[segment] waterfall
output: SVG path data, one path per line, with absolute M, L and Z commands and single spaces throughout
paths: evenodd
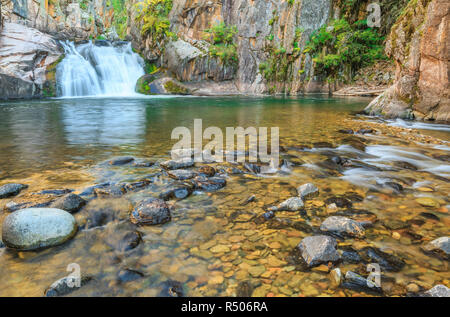
M 144 61 L 140 56 L 132 51 L 130 43 L 120 43 L 116 45 L 103 41 L 101 46 L 96 45 L 91 42 L 75 46 L 72 42 L 61 43 L 65 51 L 65 57 L 57 67 L 56 76 L 58 91 L 58 95 L 62 97 L 95 96 L 133 96 L 138 95 L 135 91 L 135 86 L 137 81 L 144 73 Z

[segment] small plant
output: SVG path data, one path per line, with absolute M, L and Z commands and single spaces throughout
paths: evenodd
M 168 16 L 172 8 L 173 3 L 172 0 L 145 0 L 136 4 L 136 7 L 139 13 L 135 19 L 143 23 L 141 34 L 145 36 L 151 36 L 154 43 L 163 41 L 167 38 L 173 38 L 174 34 L 169 31 L 170 26 L 170 22 Z
M 211 44 L 209 48 L 209 53 L 211 57 L 218 57 L 222 63 L 227 65 L 234 64 L 238 62 L 237 50 L 237 46 L 234 42 L 234 37 L 237 32 L 237 26 L 228 26 L 223 22 L 221 22 L 204 31 L 206 34 L 204 38 L 206 40 Z

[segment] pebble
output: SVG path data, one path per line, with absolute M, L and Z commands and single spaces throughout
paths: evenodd
M 304 200 L 309 199 L 318 195 L 319 194 L 319 190 L 315 185 L 311 183 L 307 183 L 302 185 L 297 188 L 298 195 Z
M 6 198 L 18 195 L 22 190 L 28 188 L 28 185 L 11 183 L 9 184 L 7 184 L 0 186 L 0 199 Z
M 423 206 L 428 207 L 439 208 L 440 206 L 439 202 L 432 198 L 428 197 L 421 197 L 416 199 L 416 202 Z

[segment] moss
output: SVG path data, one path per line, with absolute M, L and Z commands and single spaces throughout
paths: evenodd
M 182 95 L 186 95 L 190 93 L 188 89 L 178 84 L 171 80 L 168 80 L 164 85 L 164 87 L 168 93 Z
M 237 46 L 234 41 L 234 38 L 237 32 L 237 26 L 228 26 L 223 22 L 221 22 L 204 31 L 206 34 L 204 38 L 207 41 L 211 44 L 209 48 L 209 55 L 214 58 L 217 57 L 225 65 L 237 65 L 238 61 Z

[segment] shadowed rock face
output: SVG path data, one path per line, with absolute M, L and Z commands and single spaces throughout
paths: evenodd
M 387 117 L 413 118 L 417 119 L 434 120 L 450 122 L 450 89 L 449 78 L 450 40 L 449 29 L 450 3 L 446 0 L 420 0 L 415 3 L 411 3 L 406 9 L 406 14 L 399 19 L 392 29 L 386 45 L 386 53 L 396 61 L 396 79 L 395 84 L 377 98 L 366 108 L 366 112 L 373 115 L 383 115 Z

